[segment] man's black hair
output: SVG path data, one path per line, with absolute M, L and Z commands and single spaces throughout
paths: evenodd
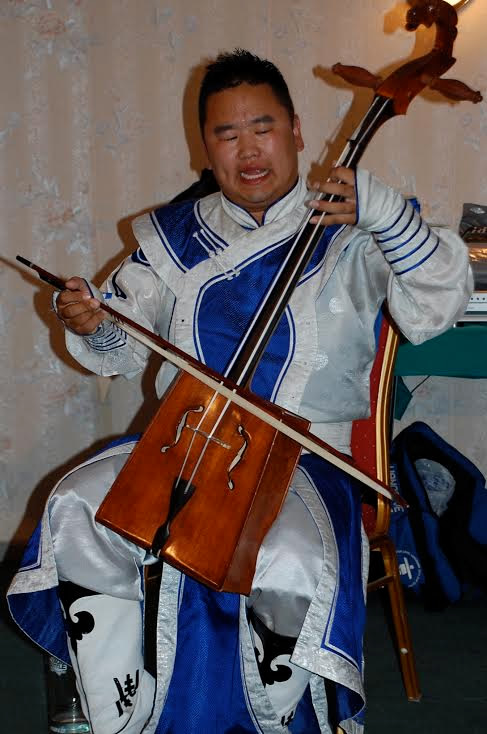
M 273 63 L 257 56 L 246 50 L 238 48 L 233 52 L 227 52 L 219 54 L 214 62 L 208 65 L 201 85 L 199 97 L 199 121 L 202 134 L 206 120 L 207 99 L 210 95 L 227 89 L 236 87 L 244 83 L 252 85 L 268 84 L 272 89 L 277 99 L 287 110 L 292 124 L 295 115 L 293 103 L 291 99 L 288 87 L 281 73 Z

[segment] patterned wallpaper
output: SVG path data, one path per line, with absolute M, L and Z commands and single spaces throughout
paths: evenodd
M 61 275 L 81 274 L 99 282 L 119 259 L 134 248 L 129 223 L 137 213 L 169 199 L 192 182 L 205 162 L 195 118 L 195 98 L 203 62 L 220 50 L 241 46 L 274 59 L 287 78 L 301 118 L 307 147 L 302 156 L 303 173 L 325 171 L 367 106 L 369 91 L 353 89 L 331 75 L 330 68 L 336 61 L 366 66 L 375 73 L 385 73 L 399 62 L 430 50 L 432 39 L 430 30 L 411 35 L 402 28 L 406 4 L 385 0 L 217 0 L 47 0 L 0 0 L 0 75 L 2 90 L 0 113 L 0 224 L 3 246 L 1 260 L 0 355 L 3 378 L 0 433 L 0 542 L 23 541 L 35 523 L 48 490 L 64 471 L 99 446 L 101 439 L 142 427 L 155 406 L 151 373 L 131 383 L 121 378 L 101 380 L 82 371 L 65 353 L 61 330 L 50 308 L 50 289 L 12 264 L 18 253 Z M 431 91 L 415 102 L 406 118 L 396 118 L 384 128 L 368 149 L 363 163 L 405 193 L 418 195 L 430 220 L 457 228 L 463 201 L 487 202 L 487 106 L 448 103 Z M 484 381 L 452 384 L 430 379 L 418 392 L 404 420 L 424 411 L 449 436 L 461 439 L 466 451 L 487 471 L 484 455 L 486 387 Z M 474 0 L 461 12 L 454 74 L 479 90 L 487 92 L 487 58 L 484 51 L 487 3 Z

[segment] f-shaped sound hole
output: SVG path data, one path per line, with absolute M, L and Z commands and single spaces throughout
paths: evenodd
M 191 413 L 202 413 L 205 407 L 201 405 L 196 408 L 189 409 L 184 413 L 179 422 L 176 429 L 176 433 L 175 440 L 171 444 L 167 445 L 161 447 L 160 452 L 163 453 L 176 446 L 180 439 L 183 429 L 185 428 L 188 417 Z
M 232 471 L 236 468 L 241 461 L 247 449 L 250 439 L 249 433 L 247 433 L 242 425 L 239 425 L 237 430 L 239 434 L 242 438 L 242 443 L 237 453 L 230 464 L 227 470 L 228 478 L 228 487 L 231 491 L 235 488 L 235 484 L 231 476 Z

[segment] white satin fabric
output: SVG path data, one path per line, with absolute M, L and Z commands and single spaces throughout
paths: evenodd
M 59 580 L 72 582 L 82 587 L 123 599 L 143 601 L 141 567 L 156 562 L 155 558 L 133 543 L 95 521 L 96 511 L 127 459 L 134 444 L 128 443 L 110 450 L 102 459 L 95 458 L 64 478 L 50 498 L 48 506 L 51 535 Z M 248 604 L 254 606 L 258 615 L 270 629 L 282 635 L 297 637 L 322 572 L 323 552 L 321 536 L 311 515 L 304 502 L 291 488 L 278 517 L 265 538 L 258 555 L 256 571 Z M 292 481 L 295 485 L 310 484 L 299 470 Z M 275 602 L 279 599 L 284 602 L 280 608 Z
M 120 598 L 141 601 L 143 596 L 140 568 L 144 563 L 152 563 L 156 560 L 139 547 L 95 521 L 95 513 L 127 459 L 129 449 L 125 448 L 123 453 L 119 450 L 103 460 L 94 459 L 67 476 L 60 484 L 49 501 L 49 511 L 50 525 L 59 580 L 69 581 L 85 588 Z M 135 444 L 125 444 L 129 448 Z
M 323 558 L 323 550 L 321 536 L 308 509 L 301 498 L 291 490 L 288 494 L 279 515 L 267 534 L 259 551 L 257 564 L 248 603 L 268 629 L 284 636 L 297 638 L 314 594 L 322 572 Z M 292 483 L 304 480 L 299 469 Z
M 92 727 L 93 734 L 116 732 L 121 720 L 116 716 L 114 678 L 121 680 L 128 671 L 140 670 L 140 688 L 133 700 L 135 706 L 125 715 L 124 732 L 137 734 L 153 709 L 154 681 L 143 669 L 142 644 L 142 616 L 139 602 L 144 598 L 140 568 L 157 560 L 134 544 L 96 522 L 95 515 L 99 505 L 126 461 L 134 444 L 125 444 L 107 451 L 102 458 L 96 457 L 65 477 L 51 496 L 48 505 L 50 532 L 59 579 L 100 593 L 95 596 L 83 597 L 70 608 L 71 617 L 80 609 L 90 611 L 96 618 L 95 632 L 79 641 L 76 655 L 69 649 L 83 696 L 83 707 Z M 323 572 L 323 539 L 312 516 L 301 497 L 291 489 L 279 516 L 264 540 L 259 552 L 252 590 L 247 602 L 269 629 L 286 636 L 298 637 Z M 286 718 L 300 700 L 311 674 L 286 660 L 295 675 L 282 688 L 276 683 L 269 698 L 278 716 Z M 312 489 L 306 478 L 299 470 L 293 479 L 297 487 Z
M 80 694 L 82 709 L 89 723 L 92 734 L 140 734 L 152 711 L 155 691 L 155 679 L 144 668 L 142 637 L 141 606 L 138 602 L 100 594 L 77 599 L 67 611 L 74 620 L 80 614 L 90 614 L 94 621 L 93 631 L 78 640 L 75 655 L 68 637 L 68 647 Z
M 347 450 L 351 421 L 369 415 L 369 376 L 375 353 L 374 323 L 384 299 L 399 328 L 412 343 L 419 343 L 445 331 L 465 309 L 472 287 L 467 250 L 460 237 L 446 229 L 430 229 L 402 196 L 363 170 L 357 173 L 358 219 L 356 227 L 343 227 L 335 236 L 323 260 L 303 280 L 289 301 L 296 337 L 292 358 L 275 399 L 278 404 L 313 421 L 312 431 L 340 450 Z M 195 215 L 208 237 L 217 234 L 227 245 L 186 272 L 170 254 L 170 243 L 163 247 L 164 235 L 146 214 L 134 222 L 134 232 L 151 266 L 134 262 L 129 256 L 117 271 L 117 282 L 127 297 L 117 299 L 110 276 L 101 290 L 111 295 L 110 305 L 196 356 L 198 298 L 212 278 L 236 278 L 248 258 L 259 258 L 263 250 L 296 232 L 307 209 L 308 192 L 301 179 L 295 187 L 270 209 L 261 228 L 250 216 L 217 193 L 195 203 Z M 144 368 L 148 350 L 129 337 L 120 341 L 120 332 L 105 321 L 99 332 L 85 339 L 67 332 L 67 348 L 79 362 L 98 375 L 124 374 L 129 377 Z M 176 372 L 173 366 L 165 361 L 155 383 L 160 396 Z

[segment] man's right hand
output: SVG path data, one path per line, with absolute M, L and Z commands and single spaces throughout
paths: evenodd
M 99 325 L 106 317 L 106 313 L 100 309 L 100 301 L 93 297 L 84 279 L 77 277 L 72 277 L 65 283 L 66 289 L 60 292 L 56 302 L 57 313 L 59 317 L 70 330 L 82 336 L 94 333 Z

